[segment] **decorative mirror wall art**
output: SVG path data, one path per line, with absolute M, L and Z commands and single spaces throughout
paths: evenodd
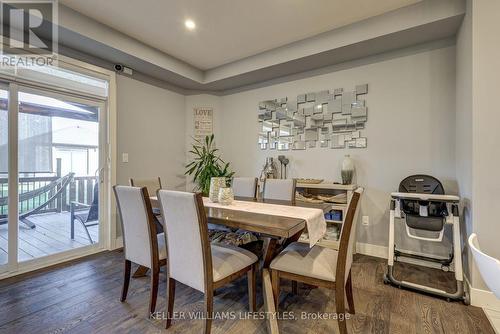
M 259 102 L 258 110 L 259 132 L 258 144 L 261 149 L 288 150 L 303 150 L 316 147 L 337 149 L 350 148 L 367 148 L 367 138 L 362 136 L 361 132 L 367 121 L 367 109 L 365 96 L 368 92 L 368 84 L 356 85 L 355 91 L 344 91 L 341 87 L 331 92 L 327 90 L 298 95 L 295 101 L 284 98 Z

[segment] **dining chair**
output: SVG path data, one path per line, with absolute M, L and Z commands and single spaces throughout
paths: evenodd
M 257 185 L 258 179 L 255 177 L 234 177 L 232 181 L 232 186 L 233 192 L 235 197 L 257 198 Z
M 358 205 L 363 189 L 359 187 L 354 193 L 349 203 L 347 213 L 341 231 L 339 251 L 317 245 L 310 248 L 307 243 L 294 242 L 287 246 L 270 264 L 274 300 L 277 312 L 280 292 L 280 279 L 287 279 L 335 290 L 336 313 L 345 313 L 345 297 L 349 307 L 349 312 L 354 315 L 355 311 L 352 288 L 351 271 L 356 235 L 356 218 Z M 338 317 L 339 331 L 343 334 L 347 333 L 345 317 Z
M 255 293 L 257 256 L 246 250 L 235 247 L 209 243 L 207 232 L 207 219 L 201 194 L 164 190 L 159 190 L 157 194 L 164 219 L 164 228 L 166 232 L 167 254 L 169 259 L 167 267 L 167 315 L 166 328 L 170 328 L 174 303 L 176 282 L 182 283 L 204 293 L 205 305 L 205 322 L 204 333 L 210 333 L 213 314 L 213 304 L 214 290 L 246 274 L 248 278 L 249 308 L 253 312 L 256 307 L 256 297 Z
M 93 187 L 93 194 L 92 201 L 90 205 L 74 201 L 70 202 L 70 236 L 73 241 L 75 237 L 75 221 L 77 221 L 81 224 L 85 231 L 90 243 L 94 245 L 95 241 L 92 238 L 88 228 L 90 227 L 99 225 L 99 182 L 96 182 Z
M 500 299 L 500 260 L 499 260 L 488 255 L 481 251 L 477 237 L 476 233 L 472 233 L 468 240 L 475 262 L 484 281 L 488 287 L 493 293 L 497 299 Z
M 157 190 L 162 189 L 162 185 L 160 177 L 156 177 L 158 178 L 146 178 L 142 179 L 136 178 L 130 178 L 129 181 L 130 186 L 139 187 L 146 187 L 148 191 L 148 193 L 152 195 L 153 196 L 156 194 Z
M 158 288 L 160 267 L 166 264 L 167 253 L 165 243 L 165 238 L 163 233 L 157 234 L 148 191 L 146 187 L 141 187 L 143 188 L 127 186 L 116 185 L 113 187 L 116 199 L 122 228 L 125 258 L 125 262 L 124 279 L 121 298 L 121 303 L 126 300 L 130 280 L 131 264 L 133 262 L 147 268 L 151 269 L 151 285 L 149 305 L 150 316 L 155 311 Z
M 295 202 L 296 179 L 266 179 L 264 182 L 262 197 L 264 201 L 269 200 L 275 200 L 290 201 L 293 206 Z
M 147 179 L 149 178 L 141 179 L 135 178 L 130 178 L 129 181 L 130 186 L 137 187 L 147 187 L 148 193 L 152 196 L 156 195 L 157 190 L 162 189 L 161 177 L 153 178 Z M 163 226 L 161 222 L 161 211 L 157 208 L 153 208 L 152 212 L 153 212 L 155 220 L 156 227 L 158 233 L 163 233 Z

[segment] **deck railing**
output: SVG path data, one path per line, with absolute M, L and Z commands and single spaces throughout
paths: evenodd
M 97 180 L 97 176 L 76 176 L 65 190 L 55 200 L 38 212 L 39 213 L 56 212 L 69 211 L 71 202 L 74 201 L 91 205 L 93 193 L 93 188 Z M 19 178 L 19 194 L 35 190 L 44 186 L 60 178 L 60 176 L 29 177 L 25 177 Z M 54 189 L 48 192 L 21 202 L 19 204 L 19 214 L 28 211 L 38 206 L 46 201 L 54 195 L 57 190 Z M 0 198 L 8 196 L 8 178 L 0 178 Z M 7 204 L 0 207 L 0 217 L 6 217 L 8 213 Z

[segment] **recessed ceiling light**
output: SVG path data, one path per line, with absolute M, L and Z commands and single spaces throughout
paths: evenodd
M 194 30 L 196 27 L 196 25 L 194 21 L 190 19 L 187 19 L 185 22 L 185 27 L 189 30 Z

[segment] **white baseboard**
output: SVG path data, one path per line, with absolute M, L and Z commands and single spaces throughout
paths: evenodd
M 471 305 L 495 311 L 500 312 L 500 300 L 496 298 L 496 296 L 490 291 L 474 288 L 471 287 L 470 289 Z
M 500 334 L 500 311 L 496 311 L 488 309 L 484 309 L 484 311 L 494 330 L 496 334 Z
M 122 248 L 123 246 L 123 238 L 122 236 L 118 236 L 115 240 L 114 246 L 113 250 L 116 249 Z
M 486 315 L 496 333 L 500 333 L 500 300 L 490 291 L 474 288 L 470 287 L 470 291 L 471 305 L 481 307 Z
M 387 259 L 388 257 L 388 247 L 384 246 L 370 244 L 364 243 L 359 243 L 359 241 L 356 245 L 356 252 L 365 255 L 381 258 Z

